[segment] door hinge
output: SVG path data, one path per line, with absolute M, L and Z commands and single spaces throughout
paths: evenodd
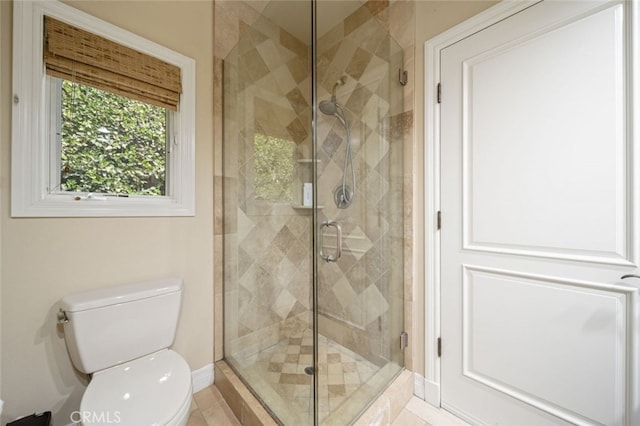
M 441 357 L 442 353 L 441 339 L 440 336 L 437 340 L 437 356 L 440 357 Z
M 440 230 L 441 228 L 442 221 L 441 220 L 441 211 L 438 211 L 436 217 L 436 222 L 437 230 Z
M 437 103 L 440 104 L 441 102 L 441 83 L 438 83 L 437 86 Z
M 408 82 L 408 71 L 404 70 L 402 69 L 403 68 L 399 69 L 399 83 L 403 86 L 405 86 Z
M 408 345 L 408 333 L 406 332 L 402 332 L 400 336 L 400 348 L 401 350 L 405 349 Z

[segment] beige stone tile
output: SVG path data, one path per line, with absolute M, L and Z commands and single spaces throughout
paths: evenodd
M 391 409 L 391 413 L 393 417 L 397 416 L 403 409 L 413 396 L 414 382 L 413 374 L 406 370 L 393 382 L 390 388 L 391 394 L 389 398 Z
M 253 28 L 266 36 L 273 41 L 278 40 L 279 36 L 279 27 L 274 23 L 265 17 L 261 17 L 253 24 Z M 264 4 L 268 4 L 268 1 L 263 1 Z
M 214 296 L 214 310 L 215 319 L 214 328 L 215 332 L 214 337 L 214 357 L 215 361 L 221 360 L 224 356 L 224 311 L 223 307 L 224 301 L 224 297 L 222 293 L 216 293 Z
M 187 426 L 207 426 L 207 424 L 202 414 L 199 410 L 195 410 L 197 411 L 192 412 L 188 420 Z
M 216 34 L 215 41 L 215 55 L 221 58 L 225 58 L 230 51 L 237 43 L 239 39 L 239 34 L 238 19 L 236 15 L 224 8 L 220 7 L 219 8 L 220 2 L 216 2 L 215 11 L 215 30 Z
M 329 374 L 327 383 L 330 385 L 340 385 L 345 384 L 345 379 L 343 375 L 341 374 Z
M 230 426 L 235 425 L 241 425 L 240 421 L 237 419 L 227 404 L 223 402 L 221 402 L 206 410 L 201 413 L 207 425 L 211 426 L 228 425 Z
M 393 426 L 422 426 L 427 425 L 427 422 L 406 409 L 404 409 L 392 423 Z
M 195 400 L 192 396 L 189 412 L 189 414 L 191 414 L 195 411 L 198 411 L 198 408 L 196 402 L 195 404 Z
M 413 396 L 404 409 L 409 411 L 429 424 L 441 426 L 469 426 L 469 424 L 459 418 L 444 410 L 435 407 L 421 399 Z
M 386 0 L 369 0 L 365 3 L 365 7 L 370 11 L 372 15 L 376 15 L 381 12 L 385 10 L 388 6 L 390 1 Z
M 402 47 L 406 49 L 414 45 L 415 41 L 414 33 L 415 11 L 415 6 L 413 1 L 409 0 L 403 0 L 401 1 L 397 1 L 390 5 L 389 12 L 390 32 L 393 37 Z
M 342 41 L 344 36 L 344 22 L 339 22 L 321 36 L 318 40 L 318 50 L 321 55 L 325 54 L 328 49 L 334 47 L 338 43 Z
M 223 400 L 222 396 L 218 390 L 218 389 L 212 386 L 210 386 L 194 394 L 194 399 L 199 410 L 204 411 L 210 409 Z
M 372 54 L 360 48 L 358 48 L 354 53 L 352 58 L 345 71 L 350 76 L 357 80 L 362 76 L 370 61 L 372 57 Z
M 352 14 L 345 18 L 344 23 L 344 31 L 345 35 L 348 35 L 359 27 L 371 18 L 371 12 L 365 7 L 360 7 Z
M 305 56 L 298 56 L 287 62 L 287 66 L 292 76 L 297 84 L 301 82 L 307 78 L 309 73 L 309 67 L 308 58 Z
M 260 7 L 260 2 L 248 2 L 233 0 L 219 0 L 215 2 L 221 7 L 232 12 L 242 20 L 250 24 L 256 21 L 260 17 L 260 13 L 265 6 Z
M 294 52 L 298 55 L 302 57 L 306 57 L 308 53 L 308 46 L 304 43 L 288 32 L 281 28 L 280 31 L 280 44 L 281 44 L 288 49 Z

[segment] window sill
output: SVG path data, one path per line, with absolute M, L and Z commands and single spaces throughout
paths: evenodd
M 106 197 L 98 196 L 91 198 L 84 196 L 78 200 L 78 194 L 69 195 L 65 194 L 47 195 L 41 200 L 30 203 L 15 199 L 12 204 L 12 217 L 154 217 L 178 217 L 195 216 L 195 209 L 194 202 L 185 200 L 181 202 L 170 197 L 146 197 L 142 196 L 130 197 Z

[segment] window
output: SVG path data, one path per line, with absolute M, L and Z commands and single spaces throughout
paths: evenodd
M 255 179 L 254 183 L 255 189 L 255 199 L 273 202 L 291 202 L 293 198 L 294 158 L 295 143 L 293 141 L 267 136 L 256 132 L 254 139 L 254 145 Z
M 12 213 L 13 217 L 100 216 L 188 216 L 194 214 L 194 164 L 195 64 L 193 60 L 58 2 L 15 2 L 14 9 L 14 93 L 12 157 Z
M 48 192 L 98 193 L 121 196 L 143 195 L 166 196 L 167 158 L 170 154 L 169 137 L 173 115 L 167 109 L 67 80 L 53 78 L 50 85 L 52 129 L 51 142 L 54 152 L 52 156 L 51 175 Z

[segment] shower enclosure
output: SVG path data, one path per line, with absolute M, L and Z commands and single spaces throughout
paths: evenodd
M 343 1 L 300 1 L 236 2 L 232 13 L 248 15 L 240 20 L 238 40 L 223 59 L 224 289 L 224 355 L 227 362 L 278 421 L 286 425 L 349 424 L 378 396 L 405 365 L 401 337 L 403 330 L 403 135 L 396 122 L 403 112 L 402 49 L 390 35 L 381 2 Z

